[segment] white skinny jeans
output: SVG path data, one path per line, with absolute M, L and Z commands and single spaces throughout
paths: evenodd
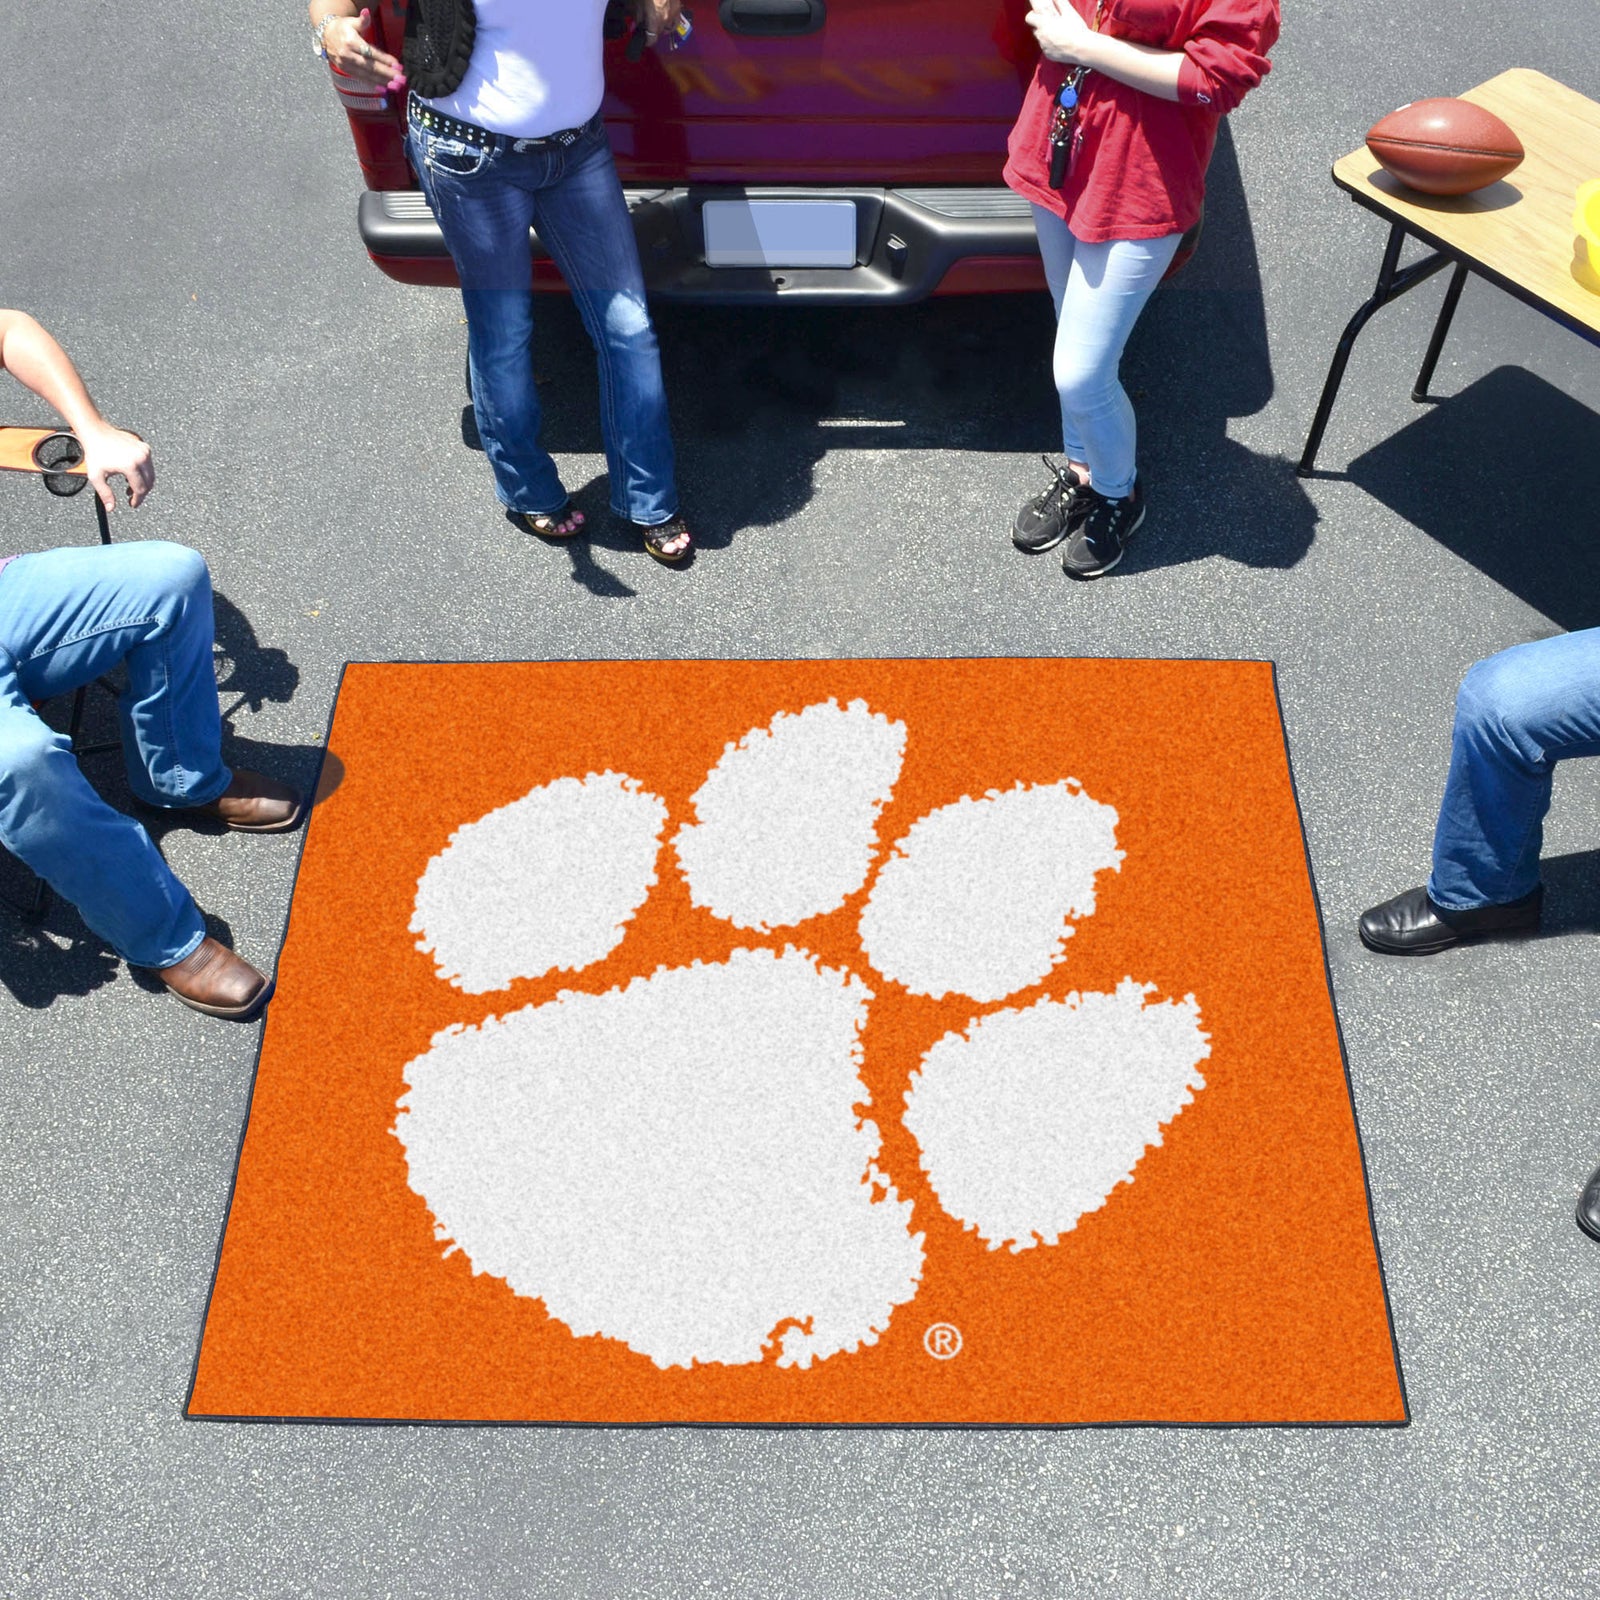
M 1157 239 L 1086 243 L 1075 238 L 1064 220 L 1036 204 L 1032 208 L 1047 280 L 1056 306 L 1058 324 L 1053 357 L 1053 374 L 1061 404 L 1064 451 L 1069 460 L 1089 466 L 1092 486 L 1105 497 L 1121 499 L 1132 492 L 1136 470 L 1136 425 L 1132 405 L 1118 377 L 1122 352 L 1140 313 L 1173 259 L 1182 234 L 1176 233 Z

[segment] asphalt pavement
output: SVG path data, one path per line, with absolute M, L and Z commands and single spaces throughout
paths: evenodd
M 160 483 L 119 535 L 174 538 L 203 550 L 217 580 L 231 759 L 310 779 L 346 660 L 933 655 L 1252 657 L 1276 661 L 1413 1418 L 1405 1430 L 783 1433 L 222 1426 L 181 1417 L 260 1036 L 154 996 L 60 908 L 38 935 L 0 917 L 0 1593 L 9 1596 L 1187 1596 L 1580 1596 L 1600 1591 L 1592 1490 L 1600 1464 L 1600 1251 L 1571 1222 L 1576 1191 L 1600 1157 L 1600 762 L 1562 770 L 1547 834 L 1547 935 L 1399 963 L 1360 948 L 1355 916 L 1425 874 L 1456 682 L 1472 661 L 1514 643 L 1600 622 L 1600 367 L 1592 348 L 1479 282 L 1469 284 L 1428 406 L 1408 398 L 1442 282 L 1380 313 L 1359 345 L 1313 481 L 1291 473 L 1336 335 L 1376 276 L 1384 228 L 1333 189 L 1327 169 L 1387 109 L 1527 65 L 1600 97 L 1596 0 L 1539 8 L 1413 0 L 1303 0 L 1291 8 L 1273 72 L 1220 147 L 1202 253 L 1151 305 L 1124 364 L 1140 413 L 1151 517 L 1120 571 L 1090 586 L 1012 551 L 1006 529 L 1053 441 L 1043 297 L 946 301 L 898 311 L 659 312 L 687 497 L 703 546 L 690 572 L 664 571 L 615 530 L 569 552 L 535 544 L 501 517 L 463 411 L 461 310 L 454 293 L 398 287 L 370 267 L 356 238 L 354 153 L 296 4 L 239 9 L 73 0 L 0 13 L 0 303 L 29 309 L 62 338 L 106 412 L 152 439 Z M 163 849 L 240 951 L 270 967 L 281 939 L 299 840 L 175 832 Z M 549 301 L 535 343 L 554 447 L 591 510 L 604 511 L 592 368 L 569 306 Z M 88 509 L 0 484 L 0 554 L 93 535 Z M 14 385 L 0 399 L 6 421 L 50 420 Z M 1041 680 L 1040 714 L 1071 714 Z

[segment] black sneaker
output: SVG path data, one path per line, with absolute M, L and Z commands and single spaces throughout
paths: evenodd
M 1049 487 L 1020 508 L 1014 520 L 1012 537 L 1015 547 L 1028 553 L 1040 553 L 1054 547 L 1078 525 L 1088 513 L 1089 505 L 1085 498 L 1086 490 L 1072 471 L 1059 469 L 1046 457 L 1041 458 L 1055 479 Z
M 1093 579 L 1109 571 L 1121 561 L 1127 543 L 1143 522 L 1146 508 L 1145 494 L 1141 483 L 1137 478 L 1130 496 L 1119 499 L 1106 498 L 1091 487 L 1079 491 L 1088 501 L 1087 513 L 1082 522 L 1073 532 L 1063 556 L 1063 571 L 1073 579 Z

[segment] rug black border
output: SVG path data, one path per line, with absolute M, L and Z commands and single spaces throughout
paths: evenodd
M 475 661 L 442 660 L 344 661 L 335 687 L 313 793 L 315 798 L 330 749 L 332 731 L 347 672 L 355 666 L 457 666 L 599 665 L 622 661 L 696 665 L 705 662 L 799 663 L 833 661 L 945 662 L 1038 659 L 1062 662 L 1136 662 L 1267 665 L 1307 878 L 1317 919 L 1322 962 L 1360 1161 L 1369 1232 L 1373 1244 L 1403 1415 L 1400 1419 L 1306 1420 L 1217 1420 L 1200 1422 L 1146 1418 L 1054 1423 L 981 1422 L 583 1421 L 556 1419 L 474 1419 L 316 1416 L 198 1413 L 191 1409 L 205 1332 L 220 1271 L 221 1255 L 234 1204 L 270 1015 L 261 1029 L 225 1207 L 181 1416 L 188 1423 L 274 1426 L 458 1428 L 635 1431 L 687 1430 L 757 1432 L 975 1432 L 1048 1433 L 1118 1430 L 1240 1431 L 1391 1430 L 1408 1428 L 1413 1420 L 1372 1196 L 1365 1147 L 1328 952 L 1326 929 L 1285 720 L 1276 660 L 1250 657 L 970 656 L 716 657 L 688 658 L 624 657 Z M 304 824 L 279 946 L 279 957 L 287 936 L 307 844 L 317 807 L 314 802 Z

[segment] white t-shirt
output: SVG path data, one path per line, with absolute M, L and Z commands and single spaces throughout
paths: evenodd
M 442 113 L 515 138 L 537 138 L 585 124 L 599 108 L 603 96 L 602 29 L 606 0 L 474 0 L 477 23 L 474 47 L 464 79 L 452 95 L 424 102 Z

